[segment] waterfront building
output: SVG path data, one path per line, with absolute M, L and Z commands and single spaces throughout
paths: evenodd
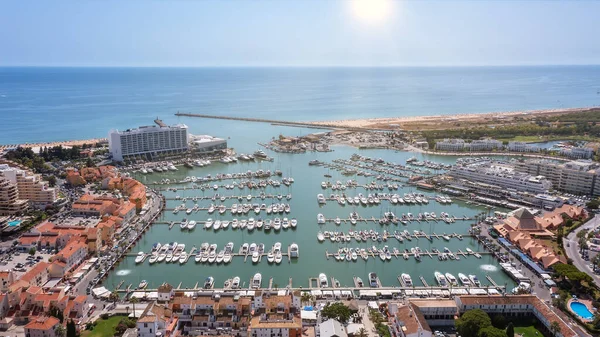
M 471 164 L 455 165 L 447 174 L 457 179 L 462 179 L 501 187 L 505 189 L 511 189 L 515 191 L 521 191 L 535 193 L 546 193 L 552 186 L 551 182 L 541 175 L 532 175 L 515 171 L 511 167 L 498 165 L 493 165 L 488 162 L 479 162 Z
M 453 325 L 455 320 L 458 316 L 458 308 L 455 301 L 450 299 L 446 300 L 440 299 L 411 299 L 411 303 L 418 308 L 427 322 L 431 326 L 449 326 Z
M 391 317 L 391 327 L 394 337 L 432 337 L 432 330 L 427 321 L 418 307 L 412 303 L 408 303 L 407 305 L 402 305 L 395 303 L 388 303 L 388 311 Z
M 19 199 L 23 199 L 28 200 L 31 206 L 38 208 L 44 208 L 55 203 L 58 199 L 58 195 L 56 189 L 48 186 L 48 182 L 42 180 L 40 175 L 4 164 L 0 164 L 0 176 L 2 176 L 12 184 L 17 186 L 18 195 Z
M 254 337 L 269 337 L 273 336 L 286 337 L 302 337 L 302 320 L 300 314 L 300 293 L 283 290 L 275 294 L 265 291 L 254 296 L 254 306 L 255 312 L 250 322 L 249 329 L 249 336 Z
M 60 323 L 59 319 L 51 316 L 43 317 L 37 318 L 28 323 L 24 328 L 26 337 L 56 337 L 57 335 L 55 329 Z
M 19 278 L 21 280 L 26 282 L 31 285 L 40 287 L 44 285 L 48 281 L 49 277 L 49 273 L 48 268 L 50 264 L 41 260 L 28 271 Z
M 191 150 L 195 152 L 202 153 L 210 153 L 218 151 L 227 150 L 227 142 L 225 139 L 217 138 L 212 136 L 206 135 L 191 135 L 190 140 Z
M 323 322 L 319 324 L 318 329 L 318 337 L 347 337 L 348 335 L 345 328 L 341 323 L 336 320 L 332 319 L 328 319 L 328 320 Z
M 574 147 L 570 148 L 562 148 L 560 152 L 561 155 L 564 156 L 575 159 L 591 159 L 593 156 L 594 152 L 592 148 L 588 148 L 586 147 L 582 148 L 578 147 Z
M 11 182 L 7 179 L 3 177 L 0 177 L 0 215 L 13 215 L 20 214 L 26 211 L 28 207 L 28 200 L 19 198 L 18 189 L 17 185 Z
M 444 140 L 436 142 L 435 149 L 439 151 L 459 152 L 464 150 L 465 146 L 465 141 L 462 139 L 444 139 Z
M 184 152 L 188 150 L 188 127 L 184 124 L 179 124 L 171 126 L 167 126 L 161 122 L 151 126 L 143 126 L 133 129 L 128 129 L 124 131 L 112 130 L 108 133 L 109 149 L 114 161 L 122 161 L 129 157 L 140 155 L 151 158 L 161 154 Z
M 80 241 L 77 237 L 76 239 L 70 242 L 54 256 L 61 261 L 66 264 L 66 270 L 67 272 L 71 270 L 78 265 L 87 257 L 88 253 L 88 245 L 84 242 Z
M 150 337 L 169 336 L 174 327 L 172 323 L 173 319 L 172 311 L 168 308 L 153 302 L 148 304 L 139 318 L 136 323 L 137 327 L 137 337 Z
M 494 314 L 500 314 L 507 317 L 522 317 L 526 318 L 532 316 L 538 319 L 543 325 L 548 333 L 551 331 L 550 327 L 553 322 L 557 322 L 560 327 L 560 331 L 554 332 L 554 336 L 561 337 L 575 337 L 579 335 L 556 314 L 550 308 L 550 307 L 537 297 L 533 295 L 495 296 L 470 296 L 457 296 L 455 299 L 460 312 L 463 313 L 468 310 L 476 309 L 480 309 L 491 315 Z
M 496 149 L 500 149 L 504 146 L 501 141 L 489 138 L 484 138 L 486 139 L 475 140 L 469 143 L 465 143 L 465 150 L 474 152 L 491 151 Z
M 590 160 L 579 160 L 562 163 L 540 159 L 532 159 L 534 160 L 514 161 L 514 166 L 517 171 L 535 175 L 542 175 L 551 181 L 555 190 L 578 195 L 589 195 L 596 196 L 600 195 L 600 165 Z
M 514 141 L 509 141 L 507 147 L 506 147 L 508 151 L 515 152 L 540 152 L 540 148 L 537 146 L 530 144 L 526 142 Z

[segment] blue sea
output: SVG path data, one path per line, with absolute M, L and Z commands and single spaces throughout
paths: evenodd
M 188 124 L 192 133 L 232 137 L 232 142 L 245 143 L 247 135 L 261 132 L 266 125 L 175 117 L 177 111 L 197 113 L 305 121 L 379 117 L 488 112 L 594 106 L 600 105 L 600 66 L 535 67 L 331 68 L 37 68 L 0 68 L 0 119 L 2 126 L 0 144 L 8 144 L 105 137 L 110 129 L 123 129 L 150 124 L 158 116 L 168 123 L 181 122 Z M 288 133 L 300 132 L 285 128 Z

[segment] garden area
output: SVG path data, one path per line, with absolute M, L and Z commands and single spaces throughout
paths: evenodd
M 136 328 L 136 322 L 124 316 L 116 316 L 108 317 L 103 315 L 100 319 L 93 323 L 89 323 L 85 330 L 81 332 L 81 337 L 105 337 L 120 336 L 129 328 Z

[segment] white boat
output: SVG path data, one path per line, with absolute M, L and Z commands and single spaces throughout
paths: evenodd
M 268 263 L 273 263 L 274 261 L 275 256 L 273 252 L 271 251 L 270 251 L 267 256 L 267 259 Z
M 481 284 L 479 280 L 476 275 L 471 275 L 473 274 L 469 275 L 469 279 L 473 285 L 478 286 L 478 287 L 482 285 Z
M 438 284 L 442 287 L 446 287 L 448 286 L 448 282 L 445 276 L 439 272 L 436 271 L 434 274 L 436 280 Z
M 213 225 L 213 220 L 212 218 L 208 218 L 205 223 L 204 225 L 204 229 L 210 229 Z
M 234 277 L 231 284 L 231 288 L 234 289 L 238 289 L 240 285 L 240 279 L 237 275 L 236 277 Z
M 159 253 L 158 256 L 157 260 L 155 261 L 159 262 L 163 262 L 166 258 L 167 255 L 164 253 Z
M 186 252 L 182 252 L 179 258 L 179 263 L 182 264 L 186 262 L 187 262 L 187 260 L 188 256 Z
M 237 217 L 235 220 L 234 218 L 231 222 L 232 229 L 237 229 L 239 227 L 239 223 Z
M 278 251 L 275 255 L 275 256 L 274 260 L 276 264 L 280 264 L 281 263 L 283 258 L 282 255 L 281 251 Z
M 290 246 L 290 257 L 293 258 L 298 258 L 299 256 L 299 248 L 297 244 L 296 243 L 292 243 Z
M 256 289 L 260 288 L 261 286 L 262 280 L 262 276 L 260 273 L 256 273 L 253 278 L 251 288 Z
M 325 238 L 324 239 L 324 234 L 322 232 L 318 232 L 317 237 L 317 238 L 319 242 L 323 242 Z
M 449 272 L 445 274 L 445 276 L 449 283 L 453 286 L 457 286 L 458 284 L 458 282 L 455 276 Z
M 258 263 L 260 257 L 260 253 L 259 255 L 258 251 L 254 251 L 252 255 L 252 262 L 254 263 Z
M 216 261 L 216 263 L 219 264 L 223 262 L 225 256 L 225 252 L 223 250 L 221 251 L 217 254 Z
M 471 286 L 472 284 L 470 280 L 466 275 L 462 273 L 458 273 L 458 278 L 464 287 L 465 286 Z
M 152 264 L 158 261 L 158 259 L 159 255 L 157 253 L 153 253 L 150 257 L 149 259 L 149 263 Z
M 319 286 L 322 288 L 327 288 L 328 286 L 328 282 L 326 274 L 322 273 L 320 273 L 318 277 L 319 281 Z
M 139 284 L 137 289 L 144 289 L 148 286 L 148 282 L 146 280 L 142 280 Z
M 180 228 L 182 229 L 186 229 L 188 224 L 188 220 L 184 218 L 180 223 Z
M 292 218 L 290 221 L 290 224 L 291 228 L 296 228 L 297 226 L 297 220 L 296 218 Z
M 288 229 L 290 226 L 289 219 L 287 218 L 283 218 L 282 223 L 282 228 L 284 229 Z
M 210 276 L 206 278 L 203 287 L 205 289 L 211 289 L 213 287 L 214 283 L 214 278 L 211 276 Z
M 255 220 L 254 218 L 250 218 L 248 219 L 247 228 L 249 232 L 250 230 L 250 232 L 254 230 L 255 226 Z
M 213 229 L 216 231 L 217 231 L 221 228 L 221 224 L 222 224 L 220 220 L 215 220 L 213 225 Z
M 317 217 L 317 223 L 320 224 L 325 224 L 325 218 L 323 214 L 318 214 Z
M 275 218 L 273 222 L 273 228 L 275 231 L 279 231 L 281 228 L 281 220 L 279 218 Z
M 376 288 L 380 286 L 379 285 L 377 274 L 373 272 L 372 272 L 368 274 L 369 278 L 369 283 L 370 287 Z
M 414 286 L 413 285 L 412 279 L 410 275 L 406 273 L 403 273 L 401 276 L 402 279 L 405 285 L 405 286 L 410 287 Z
M 145 257 L 145 253 L 143 252 L 139 252 L 136 257 L 135 259 L 135 263 L 137 264 L 143 262 L 143 261 Z M 153 257 L 155 254 L 156 253 L 153 253 Z
M 189 221 L 187 226 L 188 230 L 193 230 L 196 226 L 196 221 L 192 220 Z

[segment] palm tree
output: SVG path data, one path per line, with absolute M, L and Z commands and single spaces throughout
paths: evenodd
M 366 330 L 364 328 L 360 328 L 358 331 L 358 337 L 366 337 L 367 335 Z
M 129 301 L 132 305 L 133 312 L 133 316 L 134 318 L 136 317 L 135 306 L 136 303 L 139 303 L 139 299 L 137 297 L 133 296 L 129 299 Z
M 304 303 L 310 303 L 312 298 L 312 295 L 309 293 L 307 292 L 303 292 L 301 296 L 301 302 Z
M 109 296 L 109 300 L 113 301 L 113 304 L 116 305 L 116 303 L 120 298 L 120 297 L 117 290 L 115 289 Z
M 553 321 L 550 326 L 550 330 L 555 336 L 559 333 L 561 332 L 561 328 L 559 323 L 557 322 L 559 321 Z
M 56 336 L 59 337 L 65 337 L 66 335 L 66 331 L 65 327 L 61 324 L 59 324 L 55 327 L 54 331 Z

